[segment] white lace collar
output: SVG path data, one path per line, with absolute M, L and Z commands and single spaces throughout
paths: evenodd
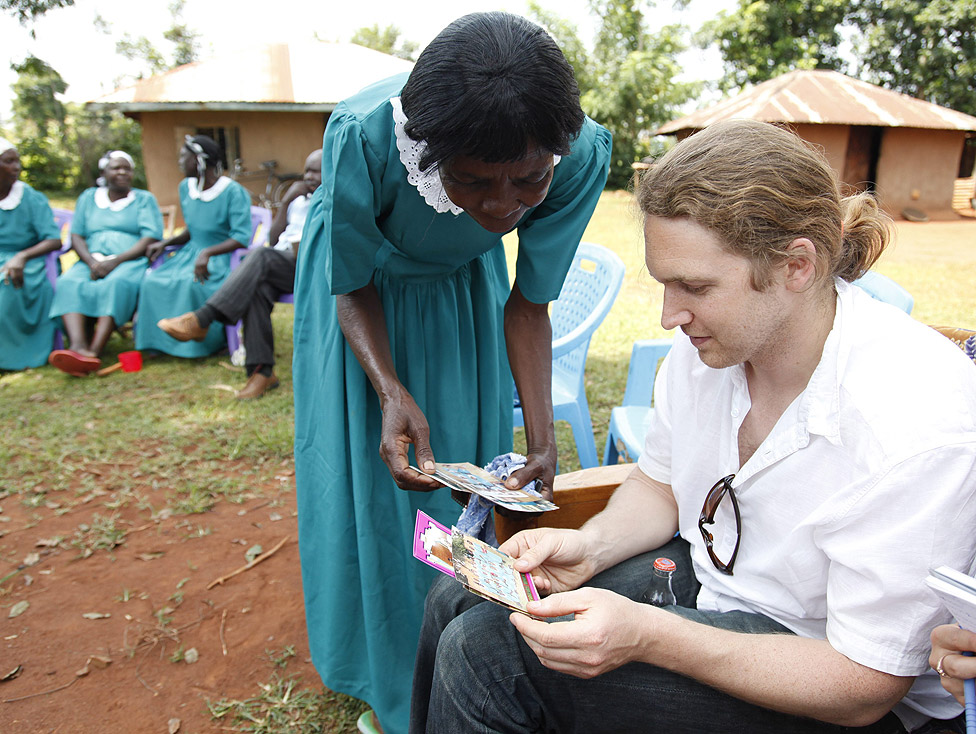
M 191 199 L 200 200 L 206 202 L 211 201 L 221 194 L 231 182 L 231 178 L 224 176 L 220 176 L 211 188 L 200 191 L 197 178 L 188 178 L 188 193 Z
M 13 183 L 9 193 L 4 199 L 0 200 L 0 210 L 12 210 L 18 207 L 23 197 L 24 185 L 22 181 L 17 180 Z
M 434 166 L 424 172 L 420 169 L 419 162 L 427 147 L 426 141 L 416 141 L 409 137 L 405 130 L 407 119 L 403 111 L 400 97 L 394 97 L 390 99 L 393 116 L 395 137 L 400 159 L 407 172 L 407 182 L 416 188 L 426 203 L 439 213 L 450 212 L 455 215 L 461 214 L 464 210 L 452 202 L 445 191 L 440 177 L 438 167 Z M 553 166 L 559 163 L 560 156 L 553 155 Z
M 130 189 L 126 196 L 120 199 L 113 201 L 110 199 L 107 187 L 102 186 L 97 188 L 94 195 L 94 203 L 101 209 L 109 209 L 116 212 L 123 210 L 134 201 L 136 197 L 133 189 Z

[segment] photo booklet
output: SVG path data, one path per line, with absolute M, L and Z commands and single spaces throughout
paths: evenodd
M 413 556 L 441 572 L 454 577 L 466 590 L 511 610 L 532 616 L 526 610 L 527 602 L 540 598 L 530 575 L 519 572 L 513 568 L 514 559 L 483 542 L 460 532 L 455 528 L 449 529 L 418 509 L 413 544 Z

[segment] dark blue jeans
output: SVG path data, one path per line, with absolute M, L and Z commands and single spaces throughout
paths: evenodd
M 545 668 L 508 620 L 509 612 L 496 604 L 484 603 L 448 576 L 435 582 L 427 598 L 414 677 L 410 732 L 443 734 L 492 732 L 621 733 L 625 732 L 795 734 L 818 732 L 862 732 L 866 734 L 897 734 L 905 731 L 897 717 L 890 713 L 870 727 L 848 728 L 776 712 L 744 702 L 684 676 L 645 663 L 631 663 L 587 681 Z M 703 612 L 694 608 L 699 586 L 693 574 L 687 543 L 678 539 L 651 553 L 635 557 L 595 577 L 587 586 L 607 588 L 637 601 L 649 581 L 653 559 L 663 554 L 677 563 L 673 586 L 679 606 L 667 609 L 692 620 L 715 627 L 753 634 L 793 634 L 781 625 L 763 615 L 740 612 L 723 613 Z

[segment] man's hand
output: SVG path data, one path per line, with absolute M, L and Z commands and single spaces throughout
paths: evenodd
M 629 662 L 642 659 L 643 642 L 653 624 L 653 614 L 668 614 L 652 606 L 637 603 L 609 590 L 587 588 L 552 595 L 544 600 L 529 602 L 528 612 L 541 618 L 575 614 L 573 621 L 547 622 L 536 620 L 519 613 L 512 613 L 510 620 L 545 667 L 581 678 L 589 679 L 615 669 Z
M 959 703 L 965 705 L 963 685 L 964 680 L 976 677 L 976 658 L 963 656 L 962 651 L 976 652 L 976 634 L 960 628 L 956 625 L 940 625 L 931 632 L 932 650 L 929 661 L 932 668 L 938 671 L 941 664 L 940 680 L 944 688 L 956 698 Z
M 538 590 L 542 593 L 561 592 L 576 589 L 592 577 L 595 570 L 592 563 L 586 536 L 578 530 L 540 528 L 519 532 L 501 545 L 499 550 L 515 558 L 515 569 L 523 573 L 531 573 Z
M 429 426 L 427 420 L 412 397 L 403 390 L 396 398 L 385 400 L 382 407 L 383 415 L 382 433 L 380 447 L 380 455 L 389 468 L 396 484 L 402 489 L 417 491 L 431 491 L 442 488 L 443 485 L 429 477 L 409 468 L 409 446 L 413 444 L 418 465 L 421 469 L 433 471 L 434 465 L 434 457 L 429 444 Z

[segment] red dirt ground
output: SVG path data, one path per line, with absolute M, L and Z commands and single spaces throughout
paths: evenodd
M 104 497 L 59 500 L 65 505 L 27 509 L 16 495 L 0 499 L 0 578 L 33 561 L 4 583 L 0 598 L 0 680 L 22 665 L 18 676 L 0 682 L 0 732 L 7 734 L 61 732 L 66 734 L 168 732 L 171 719 L 180 719 L 179 733 L 227 731 L 229 717 L 213 721 L 206 707 L 206 700 L 245 699 L 260 694 L 259 684 L 269 682 L 275 669 L 266 652 L 295 647 L 284 674 L 301 674 L 304 687 L 320 687 L 318 676 L 309 662 L 300 577 L 291 462 L 268 469 L 256 494 L 264 495 L 240 505 L 220 501 L 209 513 L 152 518 L 149 508 L 132 503 L 117 510 L 106 510 Z M 71 543 L 80 523 L 91 523 L 96 513 L 106 518 L 117 511 L 116 526 L 128 530 L 123 543 L 112 550 L 97 550 L 85 559 Z M 246 564 L 245 552 L 257 543 L 267 552 L 284 538 L 284 545 L 270 557 L 226 582 L 208 589 L 210 582 Z M 139 491 L 156 509 L 164 507 L 168 489 Z M 197 649 L 198 662 L 170 661 L 178 650 Z M 30 602 L 27 610 L 12 619 L 8 615 L 19 601 Z M 63 539 L 58 547 L 48 547 L 60 535 Z M 83 614 L 111 615 L 93 620 Z M 111 661 L 106 667 L 94 655 Z M 167 606 L 174 611 L 156 614 Z
M 239 506 L 222 500 L 209 513 L 153 518 L 151 509 L 133 502 L 114 511 L 105 507 L 106 496 L 78 497 L 70 492 L 50 493 L 51 503 L 38 509 L 25 507 L 18 496 L 0 496 L 0 579 L 39 557 L 0 585 L 0 734 L 166 734 L 171 720 L 179 719 L 179 734 L 228 732 L 230 721 L 212 719 L 205 702 L 254 697 L 276 669 L 265 652 L 295 647 L 284 674 L 299 674 L 306 688 L 321 686 L 308 657 L 297 543 L 293 465 L 289 462 L 258 471 L 253 499 Z M 959 220 L 921 225 L 898 223 L 901 241 L 932 242 L 970 250 L 976 221 Z M 71 542 L 79 525 L 118 512 L 117 526 L 129 530 L 122 544 L 111 550 L 98 550 L 85 559 Z M 209 590 L 210 582 L 246 564 L 245 551 L 258 543 L 266 552 L 285 538 L 284 546 L 265 561 Z M 167 505 L 169 488 L 139 487 L 138 492 L 156 510 Z M 195 647 L 200 656 L 197 663 L 171 662 L 175 652 Z M 228 476 L 254 466 L 240 461 L 226 463 Z M 12 619 L 8 615 L 19 601 L 30 602 L 26 611 Z M 168 606 L 174 609 L 164 625 L 155 613 Z M 92 620 L 83 616 L 90 613 L 112 615 Z M 60 535 L 64 539 L 56 548 L 48 545 Z M 104 668 L 93 655 L 112 661 Z

